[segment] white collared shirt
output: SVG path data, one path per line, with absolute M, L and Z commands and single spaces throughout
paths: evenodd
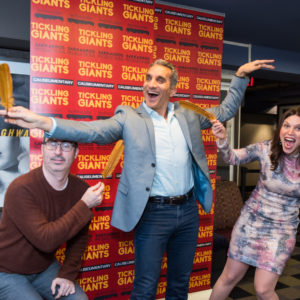
M 154 126 L 155 138 L 156 160 L 156 170 L 150 195 L 153 196 L 159 195 L 160 196 L 172 196 L 185 194 L 193 187 L 194 183 L 192 172 L 192 158 L 187 143 L 177 119 L 174 113 L 174 104 L 170 102 L 168 105 L 168 111 L 167 120 L 149 107 L 143 102 L 144 107 L 151 117 Z

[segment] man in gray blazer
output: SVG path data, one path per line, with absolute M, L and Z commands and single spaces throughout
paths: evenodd
M 192 268 L 198 233 L 199 219 L 196 199 L 200 202 L 204 210 L 209 213 L 212 203 L 212 191 L 209 172 L 203 145 L 201 131 L 211 126 L 210 121 L 202 116 L 183 108 L 177 103 L 169 103 L 169 98 L 176 94 L 177 72 L 173 65 L 163 60 L 156 60 L 148 69 L 143 88 L 145 101 L 136 109 L 126 106 L 118 106 L 113 117 L 103 120 L 84 122 L 50 118 L 36 114 L 21 107 L 14 107 L 8 113 L 0 111 L 1 116 L 7 114 L 6 121 L 20 126 L 45 130 L 49 137 L 86 143 L 109 144 L 123 138 L 125 147 L 123 168 L 115 200 L 111 224 L 124 231 L 134 230 L 135 258 L 135 277 L 131 300 L 140 300 L 155 299 L 163 255 L 166 250 L 168 262 L 166 300 L 187 299 L 190 273 Z M 248 83 L 247 74 L 263 67 L 273 69 L 272 60 L 258 60 L 240 66 L 233 79 L 227 96 L 220 106 L 207 109 L 222 122 L 232 118 L 238 110 Z

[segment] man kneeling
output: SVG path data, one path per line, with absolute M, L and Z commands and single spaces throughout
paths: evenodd
M 93 215 L 91 208 L 101 204 L 103 194 L 104 184 L 100 182 L 91 187 L 81 179 L 69 173 L 71 165 L 78 154 L 78 144 L 71 142 L 44 138 L 42 145 L 43 165 L 15 179 L 9 186 L 5 195 L 3 212 L 0 224 L 0 299 L 11 300 L 26 300 L 57 299 L 63 296 L 63 299 L 74 300 L 88 300 L 87 296 L 75 281 L 81 266 L 81 259 L 88 240 L 88 228 Z M 65 260 L 61 266 L 55 257 L 56 250 L 66 241 Z

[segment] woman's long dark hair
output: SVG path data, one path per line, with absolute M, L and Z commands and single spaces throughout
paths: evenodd
M 279 164 L 279 160 L 283 152 L 282 146 L 280 140 L 280 131 L 285 120 L 286 119 L 291 116 L 296 115 L 300 117 L 300 107 L 296 107 L 298 108 L 292 108 L 286 111 L 281 117 L 278 124 L 273 137 L 271 145 L 271 152 L 270 156 L 271 164 L 271 169 L 272 171 L 276 170 Z

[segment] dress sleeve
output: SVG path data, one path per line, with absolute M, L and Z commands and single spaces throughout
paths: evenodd
M 229 146 L 228 141 L 227 139 L 223 144 L 220 144 L 218 140 L 217 142 L 217 146 L 220 154 L 225 162 L 231 165 L 237 165 L 244 164 L 258 160 L 260 161 L 260 159 L 264 150 L 263 143 L 259 143 L 251 144 L 244 148 L 237 149 L 233 149 Z

